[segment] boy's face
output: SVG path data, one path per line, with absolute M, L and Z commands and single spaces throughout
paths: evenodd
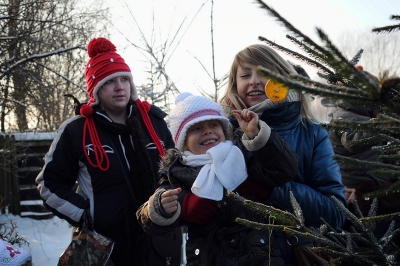
M 213 147 L 226 140 L 220 120 L 206 120 L 193 125 L 187 130 L 186 139 L 184 150 L 188 150 L 195 154 L 205 154 L 207 150 Z
M 127 76 L 117 76 L 105 82 L 103 86 L 98 90 L 98 95 L 100 103 L 108 114 L 117 114 L 124 111 L 130 99 L 131 93 L 131 87 L 129 79 Z

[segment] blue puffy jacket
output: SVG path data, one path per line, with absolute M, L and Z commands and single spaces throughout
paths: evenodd
M 329 197 L 334 196 L 347 207 L 344 192 L 344 186 L 341 179 L 340 168 L 336 161 L 332 159 L 334 153 L 330 139 L 327 131 L 319 126 L 301 117 L 301 102 L 289 102 L 274 107 L 265 109 L 260 118 L 265 122 L 281 136 L 292 150 L 298 155 L 299 169 L 297 177 L 293 180 L 280 187 L 275 187 L 270 199 L 270 204 L 282 210 L 293 211 L 290 201 L 289 195 L 289 191 L 292 191 L 303 212 L 306 226 L 319 227 L 321 223 L 320 216 L 334 228 L 342 227 L 346 218 L 339 211 Z M 294 257 L 284 235 L 282 234 L 275 234 L 276 240 L 287 265 L 294 265 Z M 304 245 L 308 240 L 299 240 Z

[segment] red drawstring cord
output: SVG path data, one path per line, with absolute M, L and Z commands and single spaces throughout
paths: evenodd
M 141 114 L 147 129 L 154 143 L 155 144 L 160 155 L 163 157 L 166 155 L 162 144 L 161 141 L 155 131 L 150 120 L 148 113 L 151 107 L 149 103 L 147 101 L 141 102 L 139 98 L 137 101 L 136 99 L 136 104 Z
M 84 124 L 83 133 L 83 138 L 82 142 L 84 151 L 86 149 L 85 155 L 90 165 L 95 168 L 98 168 L 103 171 L 107 171 L 109 169 L 110 165 L 109 159 L 100 141 L 94 122 L 92 115 L 91 117 L 93 111 L 92 107 L 86 104 L 81 107 L 81 113 L 86 119 Z M 88 128 L 90 140 L 92 141 L 93 149 L 97 163 L 93 163 L 89 155 L 89 150 L 86 146 L 86 131 Z M 106 162 L 106 166 L 104 168 L 102 165 L 105 158 Z
M 87 149 L 85 155 L 90 165 L 95 168 L 98 168 L 103 171 L 107 171 L 109 169 L 110 165 L 109 159 L 100 141 L 94 122 L 93 118 L 91 115 L 93 110 L 91 106 L 87 105 L 83 105 L 81 109 L 81 113 L 86 119 L 84 125 L 83 134 L 83 138 L 82 142 L 84 150 Z M 146 101 L 142 102 L 138 99 L 136 103 L 141 114 L 147 129 L 158 150 L 159 154 L 163 157 L 166 155 L 161 141 L 155 131 L 150 120 L 148 113 L 150 109 L 150 104 Z M 89 151 L 86 147 L 86 130 L 88 130 L 90 139 L 92 142 L 94 154 L 96 159 L 96 163 L 93 163 L 89 156 Z M 106 159 L 106 167 L 101 166 Z

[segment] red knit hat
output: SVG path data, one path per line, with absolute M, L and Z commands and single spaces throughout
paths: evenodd
M 99 37 L 91 40 L 88 45 L 87 50 L 90 59 L 87 64 L 85 71 L 87 87 L 87 91 L 90 98 L 87 105 L 93 106 L 99 103 L 98 95 L 97 94 L 100 87 L 107 81 L 118 76 L 127 76 L 130 82 L 132 91 L 131 93 L 131 97 L 134 101 L 138 99 L 137 91 L 133 81 L 133 79 L 130 68 L 125 62 L 125 61 L 116 51 L 116 47 L 106 38 Z
M 110 165 L 108 157 L 100 141 L 96 127 L 92 116 L 93 110 L 92 106 L 99 104 L 98 91 L 104 83 L 113 78 L 120 76 L 128 76 L 131 86 L 131 98 L 136 104 L 141 114 L 147 129 L 155 144 L 161 156 L 165 156 L 165 152 L 161 142 L 156 133 L 149 118 L 148 113 L 151 107 L 149 103 L 145 102 L 141 102 L 138 98 L 137 92 L 130 69 L 123 58 L 116 52 L 116 47 L 106 38 L 99 37 L 93 39 L 89 42 L 87 50 L 90 58 L 86 66 L 85 72 L 87 87 L 87 91 L 90 98 L 87 104 L 82 105 L 80 109 L 81 115 L 86 118 L 84 126 L 82 143 L 84 151 L 86 147 L 87 130 L 89 133 L 89 138 L 93 145 L 92 147 L 96 161 L 93 163 L 87 151 L 85 154 L 92 167 L 98 168 L 103 171 L 107 171 Z

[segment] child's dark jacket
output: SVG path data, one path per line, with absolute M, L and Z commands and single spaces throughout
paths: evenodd
M 191 187 L 202 167 L 195 168 L 184 165 L 181 152 L 174 150 L 169 150 L 161 165 L 159 173 L 161 178 L 156 192 L 162 189 L 181 188 L 182 192 L 178 196 L 181 207 L 175 215 L 176 219 L 168 225 L 161 226 L 152 221 L 150 217 L 150 207 L 152 198 L 137 211 L 137 219 L 147 233 L 158 235 L 167 235 L 173 228 L 184 225 L 188 227 L 188 240 L 186 245 L 187 265 L 268 265 L 269 258 L 271 258 L 271 265 L 284 265 L 278 249 L 274 247 L 274 243 L 269 244 L 269 233 L 250 229 L 233 221 L 238 217 L 264 223 L 268 223 L 237 204 L 233 203 L 229 198 L 225 197 L 219 202 L 212 201 L 217 207 L 218 212 L 209 222 L 201 224 L 185 221 L 185 196 L 191 192 Z M 264 204 L 275 186 L 281 186 L 292 179 L 297 175 L 298 167 L 297 157 L 280 137 L 277 133 L 272 130 L 268 141 L 264 147 L 255 151 L 249 151 L 243 146 L 241 138 L 243 133 L 239 128 L 234 135 L 234 144 L 240 148 L 244 155 L 248 173 L 248 178 L 236 190 L 241 196 Z

